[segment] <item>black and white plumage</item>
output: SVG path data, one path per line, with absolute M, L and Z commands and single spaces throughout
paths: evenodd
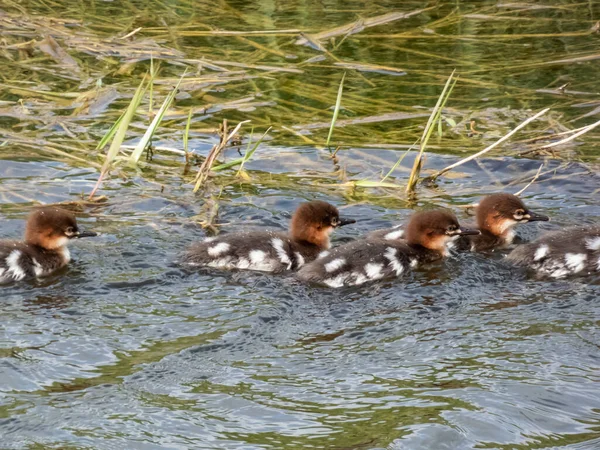
M 353 286 L 376 280 L 400 276 L 410 269 L 442 258 L 448 255 L 448 249 L 461 235 L 478 234 L 476 230 L 461 229 L 454 215 L 445 211 L 427 211 L 413 214 L 406 228 L 405 239 L 389 239 L 373 238 L 352 242 L 322 253 L 319 258 L 298 270 L 298 278 L 304 281 L 322 284 L 331 287 Z
M 0 283 L 22 280 L 26 278 L 47 276 L 69 263 L 71 258 L 67 245 L 70 239 L 97 235 L 93 232 L 84 232 L 78 228 L 75 216 L 71 213 L 62 209 L 54 207 L 44 207 L 33 210 L 27 221 L 24 241 L 5 240 L 0 242 Z
M 319 253 L 330 247 L 329 235 L 337 227 L 355 222 L 352 220 L 340 218 L 338 210 L 334 206 L 322 201 L 312 201 L 301 205 L 295 212 L 292 218 L 289 234 L 273 231 L 251 231 L 234 233 L 208 238 L 191 246 L 179 261 L 184 265 L 190 267 L 209 267 L 223 269 L 235 269 L 271 272 L 280 272 L 294 270 L 315 259 Z
M 290 270 L 295 270 L 314 258 L 322 251 L 321 247 L 307 243 L 303 245 L 294 241 L 284 233 L 269 231 L 256 231 L 252 232 L 244 232 L 208 238 L 191 246 L 180 262 L 191 267 L 205 266 L 213 268 L 251 270 L 277 273 Z
M 573 275 L 588 275 L 593 273 L 600 274 L 600 226 L 575 226 L 552 232 L 547 233 L 531 243 L 520 245 L 507 256 L 507 260 L 516 265 L 528 267 L 540 275 L 558 279 Z
M 334 288 L 345 286 L 359 285 L 371 281 L 400 276 L 413 268 L 442 258 L 443 255 L 439 252 L 422 247 L 412 246 L 401 240 L 390 240 L 372 239 L 365 241 L 355 241 L 322 253 L 318 259 L 299 270 L 298 277 L 304 281 L 322 284 Z
M 70 260 L 70 254 L 68 248 L 63 247 L 59 250 L 48 250 L 38 246 L 16 241 L 0 241 L 0 283 L 4 283 L 12 281 L 19 281 L 26 278 L 41 277 L 46 276 L 68 264 Z

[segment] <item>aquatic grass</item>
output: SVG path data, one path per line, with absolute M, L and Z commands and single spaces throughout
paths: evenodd
M 185 71 L 176 86 L 173 89 L 166 97 L 160 109 L 159 109 L 150 125 L 133 151 L 129 159 L 131 164 L 137 164 L 143 152 L 148 146 L 151 140 L 164 116 L 166 111 L 170 106 L 178 92 L 179 86 L 185 75 Z M 148 84 L 152 85 L 152 79 Z
M 122 118 L 121 118 L 108 151 L 97 182 L 90 194 L 89 199 L 93 198 L 103 179 L 107 172 L 108 172 L 113 161 L 117 155 L 124 140 L 126 132 L 142 100 L 145 90 L 144 85 L 147 79 L 146 74 L 142 79 L 129 105 Z
M 526 185 L 520 190 L 513 195 L 519 196 L 522 195 L 523 192 L 537 180 L 540 175 L 541 171 L 544 166 L 543 162 L 538 169 L 536 173 L 530 182 Z
M 508 139 L 517 132 L 550 110 L 546 108 L 524 121 L 508 133 L 498 140 L 484 149 L 477 153 L 469 156 L 436 172 L 425 179 L 428 181 L 434 182 L 439 177 L 451 170 L 464 164 L 487 153 Z
M 384 183 L 386 179 L 390 177 L 393 172 L 399 167 L 401 163 L 406 156 L 414 147 L 418 142 L 418 139 L 417 141 L 405 151 L 403 153 L 400 157 L 385 176 L 382 178 L 380 182 Z
M 221 139 L 219 143 L 213 146 L 197 173 L 193 190 L 194 194 L 200 189 L 207 179 L 215 160 L 223 150 L 227 144 L 238 132 L 243 124 L 250 122 L 249 120 L 239 122 L 232 132 L 228 134 L 228 130 L 227 121 L 224 119 Z
M 339 86 L 334 110 L 328 135 L 325 146 L 329 147 L 330 142 L 339 113 L 341 105 L 341 101 L 343 92 L 344 80 L 345 80 L 346 72 L 344 72 Z
M 189 164 L 189 133 L 193 114 L 193 110 L 194 109 L 190 108 L 183 136 L 183 146 L 185 154 L 185 158 L 186 164 Z
M 117 130 L 122 120 L 126 113 L 126 109 L 112 125 L 108 131 L 99 142 L 96 147 L 96 150 L 102 150 L 113 137 Z
M 423 155 L 428 142 L 434 128 L 434 124 L 439 120 L 442 110 L 450 95 L 458 79 L 453 79 L 456 70 L 454 70 L 449 77 L 431 113 L 420 140 L 420 149 L 414 161 L 412 169 L 406 187 L 406 192 L 414 192 L 416 185 L 418 181 L 423 162 Z

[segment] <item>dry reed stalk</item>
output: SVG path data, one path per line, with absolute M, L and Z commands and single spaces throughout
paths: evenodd
M 243 121 L 238 124 L 231 133 L 228 134 L 227 120 L 223 120 L 223 125 L 222 136 L 219 143 L 213 147 L 199 169 L 195 179 L 195 184 L 193 192 L 197 192 L 207 179 L 214 162 L 230 140 L 235 136 L 243 124 L 250 122 L 249 120 Z
M 527 119 L 507 134 L 494 143 L 477 153 L 448 166 L 441 170 L 426 178 L 429 181 L 435 181 L 438 177 L 459 166 L 476 158 L 481 156 L 486 153 L 487 153 L 505 141 L 521 129 L 544 114 L 550 110 L 547 108 L 538 113 L 532 117 Z
M 530 186 L 537 180 L 540 175 L 542 169 L 544 165 L 545 164 L 541 164 L 538 170 L 532 179 L 527 185 L 513 195 L 519 196 Z

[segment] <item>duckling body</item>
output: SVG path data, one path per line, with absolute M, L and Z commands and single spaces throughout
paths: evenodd
M 547 233 L 531 243 L 521 245 L 516 248 L 507 256 L 507 260 L 516 265 L 527 267 L 542 276 L 553 278 L 562 278 L 574 275 L 600 274 L 600 226 L 575 226 L 552 232 Z
M 293 215 L 289 233 L 273 231 L 251 231 L 227 234 L 202 241 L 191 246 L 184 255 L 181 262 L 190 267 L 209 267 L 223 269 L 233 269 L 252 270 L 278 273 L 284 271 L 295 270 L 316 258 L 319 253 L 330 247 L 329 235 L 335 228 L 354 222 L 353 220 L 339 218 L 339 211 L 334 206 L 322 201 L 313 201 L 301 205 Z

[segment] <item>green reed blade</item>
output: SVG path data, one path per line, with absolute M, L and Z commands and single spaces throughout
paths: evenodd
M 344 71 L 339 87 L 334 111 L 329 132 L 326 143 L 326 147 L 329 147 L 330 142 L 336 122 L 338 117 L 341 104 L 342 95 L 343 91 L 343 87 L 346 73 Z

